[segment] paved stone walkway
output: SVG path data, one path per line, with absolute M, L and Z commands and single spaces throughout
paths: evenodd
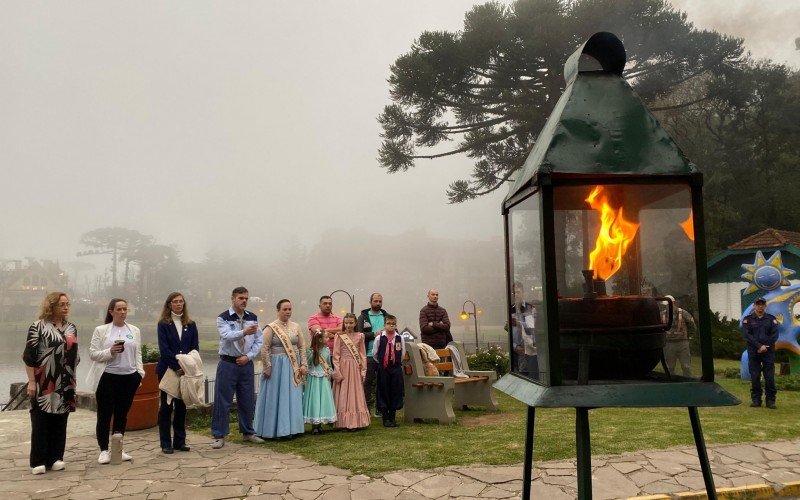
M 191 433 L 188 439 L 193 451 L 168 456 L 160 452 L 156 429 L 127 433 L 125 447 L 135 460 L 117 466 L 96 464 L 98 451 L 94 437 L 95 413 L 80 409 L 69 418 L 66 470 L 33 477 L 28 466 L 29 442 L 29 417 L 26 411 L 0 412 L 0 491 L 8 492 L 11 498 L 57 498 L 100 499 L 122 497 L 138 499 L 185 498 L 194 500 L 248 497 L 283 499 L 427 499 L 520 498 L 522 466 L 479 466 L 451 467 L 430 471 L 403 471 L 372 478 L 329 466 L 322 466 L 292 455 L 277 453 L 263 446 L 246 446 L 228 443 L 221 450 L 211 450 L 209 438 Z M 642 452 L 606 457 L 593 457 L 593 495 L 595 500 L 702 490 L 703 481 L 694 449 L 674 449 L 666 451 Z M 776 489 L 791 481 L 800 481 L 800 439 L 792 441 L 717 446 L 709 450 L 717 487 L 729 487 L 765 483 Z M 574 461 L 536 463 L 533 497 L 551 500 L 576 498 L 576 478 Z

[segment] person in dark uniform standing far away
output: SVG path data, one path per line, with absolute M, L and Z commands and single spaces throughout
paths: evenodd
M 765 386 L 764 390 L 766 397 L 766 408 L 776 409 L 776 392 L 774 367 L 775 357 L 775 344 L 779 336 L 777 319 L 773 315 L 766 313 L 766 300 L 760 296 L 754 303 L 754 312 L 742 319 L 742 330 L 747 346 L 749 369 L 751 380 L 751 396 L 752 402 L 751 407 L 760 407 L 762 402 L 761 375 L 763 371 Z

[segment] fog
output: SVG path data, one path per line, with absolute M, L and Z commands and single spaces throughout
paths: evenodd
M 699 28 L 713 30 L 744 39 L 746 47 L 754 58 L 769 59 L 777 63 L 789 65 L 795 69 L 800 68 L 800 52 L 794 40 L 800 37 L 800 0 L 669 0 L 673 6 L 686 12 L 690 20 Z
M 394 235 L 421 227 L 433 234 L 484 240 L 502 234 L 499 208 L 502 192 L 459 207 L 446 204 L 445 189 L 450 181 L 468 175 L 472 163 L 464 157 L 436 161 L 400 175 L 390 175 L 376 165 L 380 128 L 375 118 L 388 102 L 389 67 L 424 29 L 459 29 L 468 2 L 204 2 L 192 1 L 156 3 L 126 2 L 4 2 L 0 30 L 0 109 L 0 160 L 6 180 L 0 207 L 2 211 L 0 257 L 74 258 L 80 234 L 101 226 L 123 226 L 155 236 L 160 243 L 177 245 L 184 260 L 199 260 L 210 249 L 272 257 L 294 236 L 303 245 L 314 244 L 328 228 L 367 228 L 382 235 Z
M 451 181 L 468 177 L 473 161 L 462 156 L 421 163 L 407 173 L 389 175 L 376 164 L 381 131 L 376 116 L 389 101 L 387 80 L 390 66 L 423 30 L 459 30 L 471 1 L 453 0 L 388 2 L 200 1 L 157 2 L 86 1 L 82 2 L 0 1 L 0 164 L 4 186 L 0 202 L 0 259 L 38 258 L 74 262 L 81 234 L 99 227 L 123 226 L 155 237 L 157 243 L 176 246 L 183 262 L 201 262 L 210 252 L 269 262 L 290 258 L 297 247 L 332 267 L 341 266 L 349 243 L 368 259 L 389 246 L 402 246 L 410 261 L 447 262 L 435 249 L 470 250 L 473 241 L 497 245 L 486 261 L 492 276 L 502 276 L 501 191 L 460 205 L 448 205 L 444 190 Z M 673 0 L 698 26 L 743 36 L 753 55 L 799 65 L 794 44 L 800 1 Z M 420 307 L 428 287 L 444 287 L 435 272 L 418 285 Z M 450 246 L 421 244 L 429 239 L 458 241 Z M 94 258 L 99 273 L 107 267 L 107 259 Z M 348 239 L 325 248 L 339 233 Z M 221 291 L 240 283 L 220 282 Z M 381 284 L 362 284 L 366 291 Z

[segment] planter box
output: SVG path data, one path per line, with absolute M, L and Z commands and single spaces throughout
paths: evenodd
M 160 399 L 159 382 L 156 372 L 156 363 L 144 363 L 145 376 L 134 397 L 133 403 L 127 415 L 127 421 L 126 430 L 138 430 L 151 428 L 157 425 Z

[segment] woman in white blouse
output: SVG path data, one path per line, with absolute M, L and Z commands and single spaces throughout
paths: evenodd
M 110 463 L 109 442 L 109 433 L 113 416 L 113 433 L 125 434 L 127 415 L 144 374 L 141 351 L 141 340 L 140 329 L 125 322 L 129 308 L 125 299 L 112 299 L 108 306 L 105 324 L 97 327 L 94 331 L 90 345 L 90 357 L 93 362 L 87 377 L 89 388 L 95 392 L 97 407 L 96 438 L 101 451 L 97 463 L 104 464 Z M 122 451 L 122 460 L 131 460 L 131 456 Z

